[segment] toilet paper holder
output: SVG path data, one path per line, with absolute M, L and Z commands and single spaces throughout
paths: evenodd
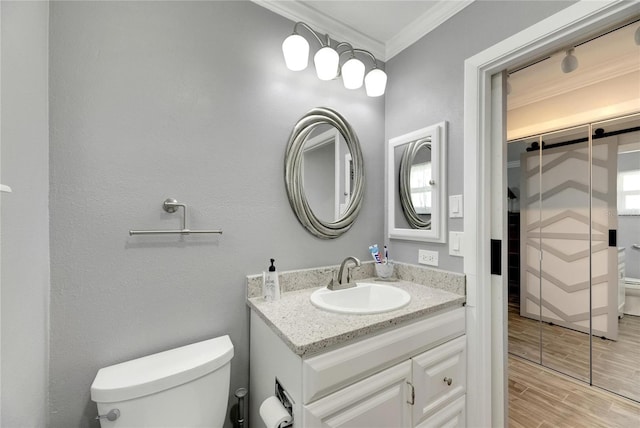
M 291 427 L 293 424 L 294 419 L 293 410 L 293 405 L 294 401 L 292 400 L 290 396 L 282 386 L 280 382 L 276 376 L 275 381 L 275 396 L 282 404 L 286 410 L 291 416 L 291 422 L 285 425 L 281 425 L 280 428 L 284 428 Z

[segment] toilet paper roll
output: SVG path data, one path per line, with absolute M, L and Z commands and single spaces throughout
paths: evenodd
M 262 402 L 259 411 L 262 420 L 267 428 L 280 428 L 283 424 L 285 425 L 290 423 L 292 418 L 280 401 L 274 396 L 270 396 Z

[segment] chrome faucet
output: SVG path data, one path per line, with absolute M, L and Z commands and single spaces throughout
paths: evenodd
M 332 278 L 331 283 L 326 287 L 330 290 L 337 290 L 355 287 L 356 283 L 350 284 L 350 267 L 347 267 L 347 276 L 346 281 L 347 282 L 343 283 L 343 278 L 344 270 L 348 262 L 353 261 L 356 267 L 360 267 L 361 263 L 359 259 L 350 255 L 349 257 L 345 258 L 340 265 L 337 278 Z

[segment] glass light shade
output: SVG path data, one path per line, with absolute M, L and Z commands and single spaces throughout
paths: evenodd
M 338 53 L 330 47 L 326 46 L 315 52 L 314 61 L 318 78 L 322 80 L 330 80 L 336 77 L 338 71 L 339 57 Z
M 566 52 L 566 56 L 564 58 L 561 63 L 561 70 L 565 73 L 570 73 L 577 69 L 578 67 L 578 60 L 573 54 L 573 49 L 571 49 Z
M 341 70 L 342 74 L 343 81 L 345 88 L 350 89 L 357 89 L 361 87 L 363 83 L 365 68 L 364 64 L 360 60 L 356 58 L 351 58 L 343 65 Z
M 303 70 L 308 66 L 309 45 L 306 39 L 298 34 L 293 34 L 286 38 L 282 45 L 282 49 L 284 56 L 287 68 L 293 71 L 298 71 Z
M 369 97 L 375 97 L 383 95 L 385 91 L 387 79 L 386 73 L 382 69 L 375 68 L 368 73 L 365 77 L 365 84 L 366 92 Z

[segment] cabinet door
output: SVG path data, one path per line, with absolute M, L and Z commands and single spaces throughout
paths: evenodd
M 466 420 L 465 405 L 466 395 L 464 395 L 453 402 L 420 423 L 416 428 L 457 428 L 466 426 Z
M 415 403 L 413 410 L 413 418 L 414 426 L 418 426 L 423 421 L 459 397 L 464 395 L 466 391 L 466 337 L 462 336 L 417 356 L 412 359 L 413 383 L 415 390 Z
M 411 414 L 409 400 L 409 388 L 408 383 L 411 373 L 411 361 L 406 361 L 331 394 L 304 407 L 304 417 L 302 424 L 305 428 L 318 427 L 380 428 L 398 427 L 402 428 L 411 426 Z

